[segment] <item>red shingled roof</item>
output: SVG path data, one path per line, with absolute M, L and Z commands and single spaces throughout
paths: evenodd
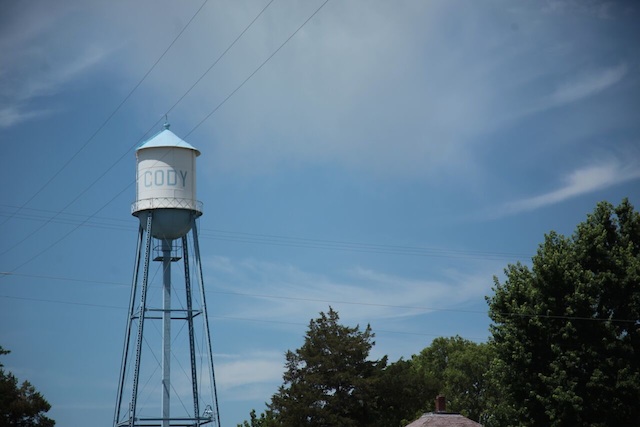
M 480 427 L 482 425 L 457 413 L 450 413 L 442 412 L 440 413 L 427 413 L 423 415 L 418 419 L 407 425 L 406 427 Z

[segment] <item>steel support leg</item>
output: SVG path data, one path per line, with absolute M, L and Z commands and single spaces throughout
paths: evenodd
M 185 279 L 187 314 L 189 341 L 191 366 L 192 388 L 194 411 L 194 417 L 199 417 L 200 415 L 199 407 L 198 388 L 195 351 L 194 326 L 193 318 L 194 316 L 192 299 L 192 295 L 189 260 L 188 240 L 186 235 L 182 237 L 183 256 Z M 200 424 L 199 420 L 196 425 L 197 426 L 201 425 Z
M 170 382 L 171 374 L 171 320 L 172 316 L 171 307 L 171 258 L 172 240 L 162 239 L 162 246 L 163 282 L 163 309 L 162 320 L 163 324 L 162 343 L 162 402 L 161 406 L 163 422 L 162 420 L 162 427 L 170 427 L 170 395 L 171 387 Z
M 149 212 L 147 217 L 145 235 L 145 252 L 143 274 L 143 278 L 141 290 L 140 309 L 139 323 L 137 333 L 136 350 L 133 381 L 131 405 L 130 410 L 129 426 L 134 427 L 136 418 L 136 409 L 140 368 L 141 355 L 142 351 L 143 333 L 145 320 L 146 304 L 146 299 L 148 284 L 149 263 L 151 251 L 152 231 L 152 223 L 153 213 Z
M 204 318 L 203 321 L 204 322 L 205 336 L 210 365 L 209 368 L 211 385 L 214 399 L 213 418 L 214 423 L 218 426 L 220 426 L 219 408 L 213 361 L 213 356 L 211 338 L 204 285 L 201 261 L 196 221 L 195 216 L 192 221 L 192 229 L 194 244 L 194 256 L 196 265 L 196 269 L 199 276 L 200 289 L 202 309 Z
M 118 392 L 114 417 L 114 427 L 120 422 L 121 410 L 123 396 L 123 392 L 127 369 L 127 362 L 130 344 L 132 321 L 133 321 L 135 305 L 135 299 L 137 292 L 137 287 L 140 264 L 142 244 L 145 230 L 140 223 L 139 228 L 139 234 L 137 244 L 134 273 L 132 283 L 126 330 L 122 356 L 120 378 L 119 376 Z

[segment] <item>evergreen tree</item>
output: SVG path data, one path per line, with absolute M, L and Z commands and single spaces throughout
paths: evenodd
M 278 425 L 275 420 L 271 411 L 267 411 L 266 413 L 262 413 L 258 418 L 255 409 L 252 409 L 250 413 L 250 420 L 248 421 L 245 420 L 242 424 L 238 424 L 237 427 L 274 427 Z
M 530 268 L 519 264 L 507 266 L 504 284 L 495 279 L 494 295 L 488 299 L 496 357 L 491 370 L 498 397 L 491 408 L 492 417 L 485 422 L 489 425 L 556 426 L 640 426 L 640 275 L 640 216 L 626 198 L 616 209 L 608 203 L 600 203 L 570 238 L 551 232 L 539 248 Z
M 283 377 L 284 383 L 273 397 L 268 407 L 277 422 L 275 425 L 288 427 L 311 426 L 332 426 L 352 427 L 373 426 L 377 419 L 375 403 L 376 382 L 379 371 L 385 366 L 385 361 L 367 361 L 372 346 L 374 336 L 369 325 L 363 332 L 357 327 L 340 326 L 338 313 L 331 308 L 327 314 L 321 312 L 319 319 L 311 320 L 301 349 L 286 352 L 286 370 Z
M 53 427 L 56 423 L 43 414 L 50 409 L 50 405 L 34 387 L 29 382 L 25 381 L 19 386 L 17 378 L 9 372 L 5 372 L 1 363 L 0 365 L 0 426 L 5 427 Z M 0 345 L 0 355 L 8 354 L 10 351 L 4 350 Z

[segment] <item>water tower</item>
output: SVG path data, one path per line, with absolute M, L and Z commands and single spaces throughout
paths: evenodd
M 169 131 L 166 123 L 163 130 L 139 146 L 136 151 L 137 162 L 136 199 L 132 206 L 132 214 L 139 218 L 138 240 L 113 427 L 156 426 L 161 427 L 214 425 L 220 427 L 210 333 L 204 288 L 196 221 L 202 214 L 202 204 L 196 200 L 196 158 L 201 152 Z M 172 264 L 181 264 L 183 268 L 172 271 Z M 151 261 L 158 261 L 158 266 L 154 274 Z

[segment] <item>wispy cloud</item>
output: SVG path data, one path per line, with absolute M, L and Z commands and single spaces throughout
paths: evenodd
M 70 82 L 80 75 L 101 62 L 108 54 L 108 50 L 98 46 L 90 46 L 83 49 L 80 54 L 71 58 L 63 58 L 49 62 L 49 66 L 44 70 L 40 70 L 34 71 L 27 75 L 27 79 L 23 79 L 23 85 L 16 89 L 14 96 L 20 101 L 28 101 L 34 98 L 54 94 L 60 91 L 62 86 Z M 48 61 L 53 58 L 39 57 L 34 55 L 29 59 L 35 62 Z
M 225 400 L 242 401 L 262 398 L 275 390 L 282 377 L 284 370 L 284 358 L 282 352 L 272 351 L 252 350 L 236 354 L 214 355 L 216 389 L 225 395 Z M 192 389 L 191 379 L 184 368 L 190 362 L 184 358 L 180 364 L 174 353 L 174 364 L 177 374 L 172 377 L 172 390 L 178 395 L 184 396 L 190 394 Z M 208 394 L 211 393 L 211 385 L 207 370 L 204 375 L 201 374 L 198 384 L 202 396 L 209 398 Z M 155 387 L 144 391 L 144 399 L 160 402 L 161 388 Z M 159 383 L 161 379 L 161 371 L 157 369 L 146 373 L 155 383 Z M 186 355 L 181 353 L 181 357 Z
M 578 0 L 547 0 L 542 10 L 547 13 L 564 15 L 565 14 L 582 14 L 596 17 L 600 19 L 611 19 L 613 14 L 624 8 L 624 6 L 613 1 L 601 0 L 590 1 Z
M 550 97 L 550 104 L 556 106 L 572 103 L 594 95 L 612 86 L 620 81 L 627 74 L 628 68 L 623 64 L 616 67 L 607 68 L 583 75 L 574 80 L 564 82 L 557 87 Z
M 574 170 L 565 177 L 562 184 L 558 188 L 542 194 L 507 203 L 494 213 L 495 217 L 501 217 L 534 210 L 566 201 L 579 196 L 611 187 L 615 185 L 640 178 L 640 162 L 633 157 L 628 160 L 611 159 Z
M 364 11 L 360 5 L 349 3 L 329 4 L 193 135 L 196 140 L 204 134 L 215 134 L 215 155 L 204 161 L 215 162 L 212 169 L 235 174 L 257 174 L 304 163 L 328 165 L 382 175 L 464 180 L 472 173 L 483 136 L 499 127 L 511 127 L 521 116 L 578 102 L 603 91 L 625 78 L 629 69 L 626 64 L 579 73 L 577 64 L 545 52 L 555 37 L 547 26 L 525 35 L 527 24 L 517 32 L 503 22 L 543 22 L 538 5 L 527 9 L 526 14 L 486 13 L 483 7 L 471 7 L 462 12 L 448 3 L 417 2 L 377 3 Z M 312 5 L 280 6 L 276 1 L 172 113 L 188 129 L 207 115 L 224 99 L 308 17 Z M 223 20 L 215 4 L 206 7 L 140 89 L 151 114 L 162 114 L 218 58 L 221 48 L 212 49 L 201 40 L 217 40 L 222 46 L 259 12 L 259 7 L 229 8 Z M 174 26 L 177 19 L 160 8 L 149 10 L 144 5 L 113 5 L 90 15 L 87 19 L 103 22 L 105 13 L 118 17 L 110 31 L 118 31 L 119 39 L 108 32 L 103 36 L 106 45 L 124 39 L 142 39 L 150 46 L 168 38 L 166 29 Z M 159 55 L 156 49 L 132 49 L 127 46 L 120 51 L 127 60 L 114 65 L 125 80 L 142 75 Z M 38 75 L 20 90 L 29 99 L 58 89 L 60 82 L 70 82 L 69 75 L 82 73 L 89 66 L 80 60 L 77 68 L 51 79 Z M 32 103 L 20 104 L 18 95 L 0 123 L 4 127 L 38 116 Z M 91 63 L 90 49 L 76 41 L 68 51 L 86 51 L 87 63 Z M 155 26 L 139 26 L 139 16 L 151 16 Z M 444 29 L 456 27 L 461 30 L 443 40 Z M 213 138 L 204 138 L 203 144 L 213 144 Z M 226 125 L 240 119 L 241 125 Z
M 6 128 L 23 122 L 55 113 L 56 109 L 43 109 L 36 106 L 37 98 L 59 94 L 70 82 L 99 63 L 107 56 L 108 52 L 99 48 L 90 48 L 84 54 L 66 61 L 62 61 L 52 64 L 50 69 L 45 71 L 34 66 L 34 64 L 43 58 L 29 58 L 21 67 L 28 70 L 21 71 L 17 70 L 13 72 L 24 72 L 19 85 L 5 85 L 0 88 L 0 98 L 6 104 L 0 111 L 0 128 Z
M 376 319 L 399 319 L 427 313 L 433 309 L 450 308 L 463 303 L 480 299 L 487 294 L 491 284 L 490 278 L 501 267 L 484 265 L 470 272 L 444 270 L 433 273 L 434 279 L 404 277 L 357 266 L 331 277 L 326 275 L 307 272 L 290 265 L 248 260 L 232 261 L 226 258 L 223 262 L 216 260 L 212 263 L 214 280 L 218 287 L 230 291 L 243 290 L 242 303 L 224 307 L 234 316 L 244 318 L 307 323 L 309 318 L 333 305 L 340 312 L 342 307 L 349 307 L 344 312 L 344 320 L 364 324 Z M 235 266 L 229 269 L 231 262 Z
M 502 79 L 497 73 L 507 74 L 503 61 L 483 50 L 504 49 L 507 38 L 478 46 L 478 37 L 470 30 L 462 30 L 455 35 L 456 49 L 452 49 L 439 37 L 437 29 L 441 26 L 465 29 L 478 18 L 471 13 L 460 13 L 446 6 L 424 2 L 376 3 L 369 8 L 348 2 L 332 4 L 325 8 L 262 69 L 193 135 L 214 131 L 218 136 L 216 143 L 215 169 L 235 173 L 256 174 L 282 164 L 321 163 L 385 175 L 416 176 L 456 175 L 455 171 L 467 164 L 468 147 L 477 133 L 487 127 L 497 92 L 491 84 Z M 186 122 L 197 122 L 230 92 L 308 16 L 307 6 L 280 8 L 275 4 L 189 96 L 200 100 L 182 104 L 177 112 L 185 115 Z M 200 52 L 176 51 L 173 61 L 163 64 L 148 82 L 163 90 L 152 89 L 149 97 L 180 96 L 186 81 L 166 76 L 184 75 L 185 52 L 193 69 L 206 69 L 218 53 L 209 50 Z M 244 9 L 236 8 L 224 24 L 192 29 L 203 39 L 226 40 L 248 18 Z M 220 126 L 228 117 L 242 117 L 243 126 Z M 128 66 L 141 66 L 141 58 L 135 57 Z M 489 38 L 500 38 L 499 32 L 490 32 Z M 278 19 L 276 30 L 270 19 Z
M 27 111 L 23 106 L 16 105 L 0 108 L 0 128 L 7 128 L 28 120 L 46 116 L 54 112 L 53 110 L 35 110 Z
M 0 110 L 0 128 L 6 128 L 54 113 L 64 106 L 41 108 L 37 101 L 41 98 L 59 94 L 80 76 L 100 63 L 109 55 L 111 48 L 88 42 L 83 38 L 64 32 L 51 32 L 53 27 L 65 27 L 65 19 L 69 19 L 68 10 L 45 13 L 36 7 L 31 11 L 29 7 L 19 11 L 23 15 L 14 16 L 12 22 L 0 31 L 0 55 L 7 60 L 0 64 L 0 102 L 3 106 Z
M 524 117 L 576 103 L 594 96 L 610 88 L 623 80 L 629 71 L 626 63 L 612 67 L 604 67 L 580 73 L 577 69 L 570 70 L 571 78 L 549 75 L 546 77 L 557 82 L 551 91 L 540 95 L 530 94 L 526 95 L 531 98 L 531 102 L 525 102 L 508 115 L 508 121 L 518 120 Z
M 255 398 L 247 392 L 247 387 L 260 389 L 259 384 L 265 383 L 270 384 L 276 383 L 281 380 L 284 367 L 283 355 L 278 352 L 256 352 L 249 354 L 245 354 L 228 357 L 218 361 L 216 367 L 216 382 L 219 388 L 227 393 L 233 393 L 231 390 L 241 388 L 244 390 L 235 397 L 243 400 Z M 264 396 L 261 392 L 257 395 Z
M 503 268 L 501 263 L 471 264 L 467 271 L 444 269 L 433 269 L 432 278 L 416 278 L 393 274 L 366 267 L 356 266 L 337 272 L 319 274 L 306 271 L 290 264 L 215 256 L 207 261 L 206 268 L 211 281 L 221 293 L 239 295 L 226 295 L 220 307 L 220 315 L 261 321 L 261 328 L 277 330 L 281 342 L 264 351 L 249 350 L 237 355 L 227 355 L 217 358 L 216 367 L 220 387 L 230 400 L 247 400 L 253 397 L 262 398 L 275 390 L 282 377 L 284 360 L 282 347 L 283 335 L 295 336 L 298 343 L 304 326 L 321 311 L 326 311 L 329 304 L 340 313 L 341 322 L 348 325 L 374 325 L 382 330 L 415 330 L 417 317 L 444 309 L 451 309 L 482 300 L 492 285 L 491 277 Z M 384 345 L 394 345 L 394 340 L 377 340 L 376 353 L 395 354 L 398 344 L 393 348 Z

